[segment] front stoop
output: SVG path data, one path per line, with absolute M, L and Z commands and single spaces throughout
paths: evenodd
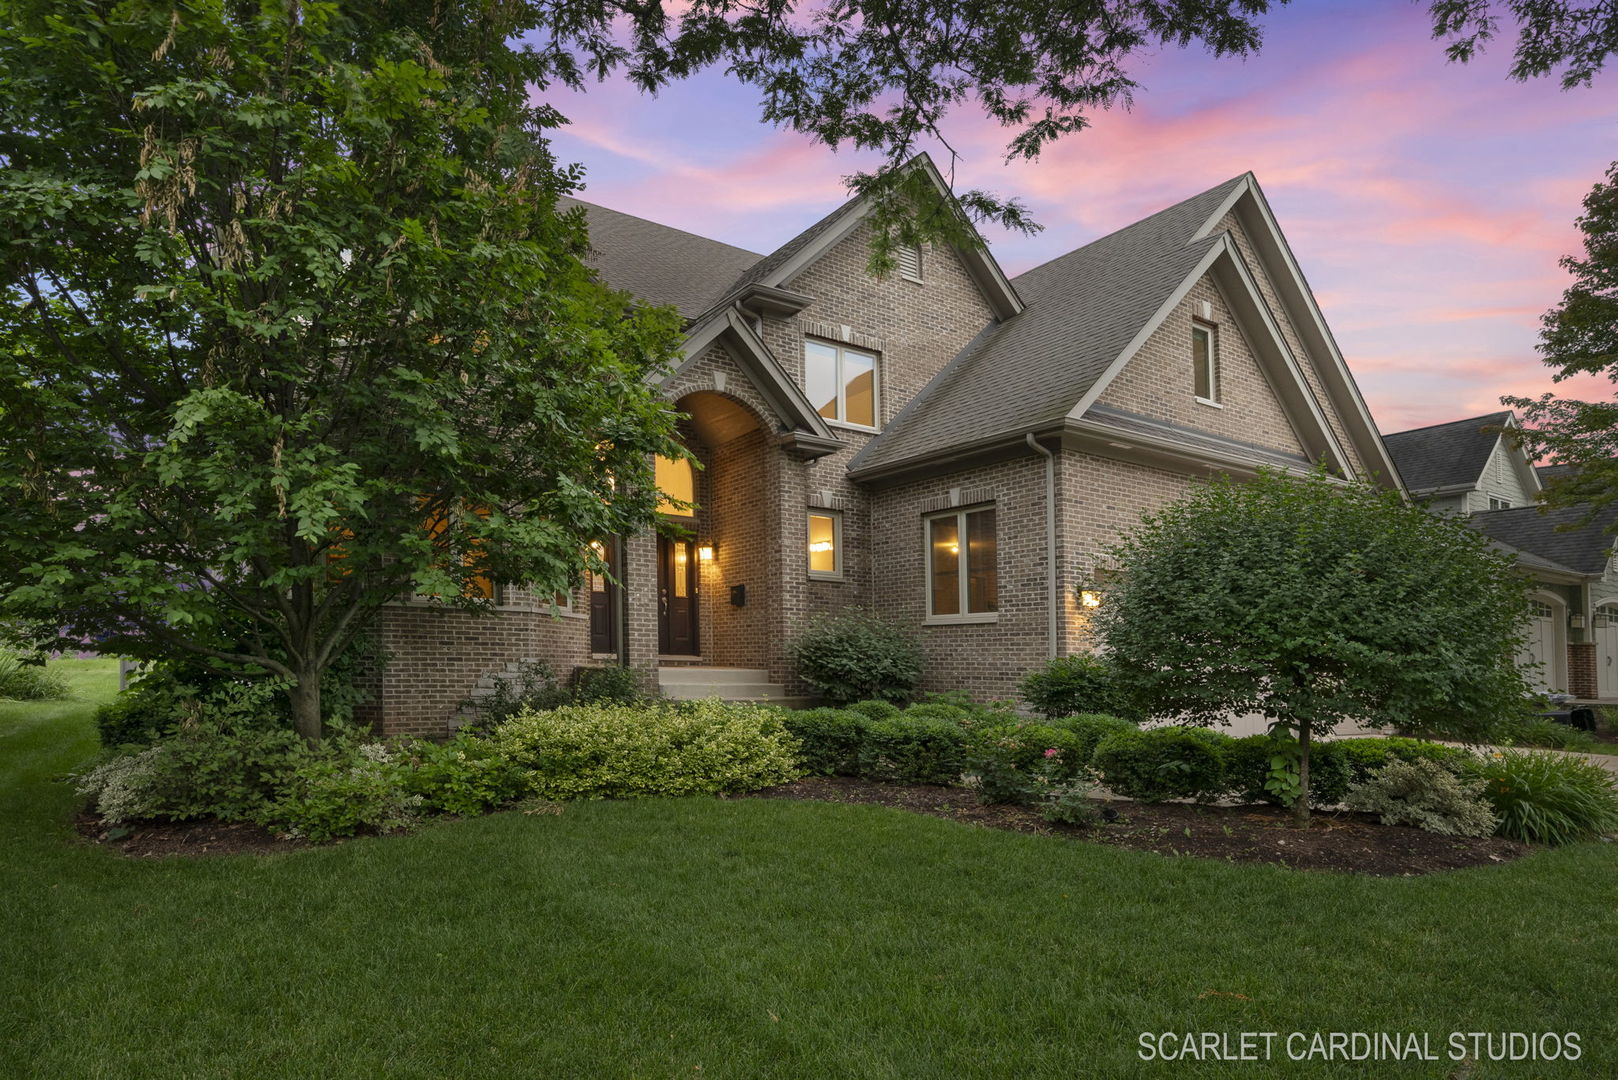
M 799 704 L 798 699 L 788 697 L 782 685 L 770 682 L 768 671 L 761 669 L 691 666 L 666 667 L 658 668 L 659 686 L 664 697 L 673 700 L 690 700 L 717 698 L 727 701 L 744 701 L 793 706 Z

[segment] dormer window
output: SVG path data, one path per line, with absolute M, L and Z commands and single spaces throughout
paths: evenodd
M 1197 323 L 1192 325 L 1191 338 L 1191 353 L 1194 395 L 1199 402 L 1215 406 L 1219 405 L 1216 330 L 1214 326 Z
M 1508 500 L 1490 496 L 1489 501 L 1489 508 L 1491 511 L 1508 509 L 1512 508 L 1512 503 Z
M 906 280 L 917 282 L 923 281 L 922 272 L 923 268 L 922 251 L 920 245 L 900 245 L 896 253 L 896 259 L 900 276 Z

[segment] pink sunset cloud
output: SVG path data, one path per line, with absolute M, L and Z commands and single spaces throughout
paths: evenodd
M 1373 3 L 1282 10 L 1271 19 L 1267 44 L 1257 57 L 1237 62 L 1169 49 L 1138 68 L 1144 86 L 1132 111 L 1100 112 L 1091 128 L 1048 149 L 1037 163 L 1004 163 L 1005 130 L 963 112 L 951 120 L 948 136 L 961 157 L 952 162 L 958 187 L 980 187 L 1023 199 L 1046 230 L 1033 237 L 988 233 L 996 257 L 1014 274 L 1242 172 L 1256 173 L 1382 428 L 1388 431 L 1493 411 L 1501 394 L 1535 395 L 1553 386 L 1534 350 L 1541 315 L 1558 301 L 1568 279 L 1557 260 L 1578 249 L 1579 201 L 1618 153 L 1618 100 L 1607 87 L 1562 93 L 1551 82 L 1515 83 L 1506 79 L 1503 49 L 1467 66 L 1448 65 L 1416 7 L 1379 0 Z M 613 83 L 556 103 L 575 120 L 558 147 L 590 168 L 589 199 L 764 252 L 782 242 L 846 198 L 840 178 L 875 161 L 868 155 L 835 155 L 801 137 L 760 127 L 750 91 L 716 77 L 673 89 L 654 101 Z M 1595 380 L 1560 384 L 1556 392 L 1610 397 L 1611 384 Z

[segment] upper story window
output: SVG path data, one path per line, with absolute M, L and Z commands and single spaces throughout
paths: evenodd
M 808 513 L 807 568 L 810 578 L 841 579 L 843 575 L 842 554 L 842 514 L 833 510 L 810 509 Z
M 1490 496 L 1489 501 L 1489 510 L 1499 510 L 1512 508 L 1512 503 L 1508 500 Z
M 680 516 L 690 516 L 694 513 L 695 495 L 695 480 L 693 466 L 689 459 L 671 459 L 658 455 L 655 461 L 655 480 L 661 496 L 658 508 L 659 513 Z
M 1198 323 L 1191 327 L 1191 353 L 1194 394 L 1197 400 L 1206 404 L 1215 405 L 1220 404 L 1217 355 L 1217 336 L 1215 327 Z
M 997 545 L 995 508 L 990 506 L 931 515 L 925 519 L 927 548 L 928 596 L 927 616 L 932 621 L 971 621 L 987 618 L 997 612 Z
M 829 420 L 870 429 L 876 429 L 878 409 L 877 355 L 848 347 L 815 340 L 805 340 L 805 389 L 811 402 L 821 416 Z
M 895 253 L 899 273 L 904 279 L 915 282 L 921 282 L 923 278 L 923 259 L 922 250 L 919 245 L 901 245 Z

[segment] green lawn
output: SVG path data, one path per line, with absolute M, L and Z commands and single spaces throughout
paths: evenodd
M 0 1077 L 388 1078 L 801 1077 L 1444 1077 L 1454 1063 L 1348 1064 L 1141 1063 L 1135 1056 L 1140 1031 L 1422 1031 L 1441 1050 L 1450 1031 L 1579 1031 L 1586 1055 L 1578 1064 L 1481 1064 L 1465 1077 L 1618 1076 L 1618 853 L 1611 844 L 1548 852 L 1512 865 L 1408 880 L 1377 880 L 1152 856 L 1079 842 L 989 831 L 873 807 L 712 799 L 579 804 L 556 816 L 501 815 L 283 856 L 134 862 L 75 841 L 67 823 L 75 799 L 55 778 L 95 751 L 88 715 L 116 680 L 97 663 L 71 665 L 82 700 L 42 706 L 0 702 L 0 878 L 8 921 L 0 953 Z

